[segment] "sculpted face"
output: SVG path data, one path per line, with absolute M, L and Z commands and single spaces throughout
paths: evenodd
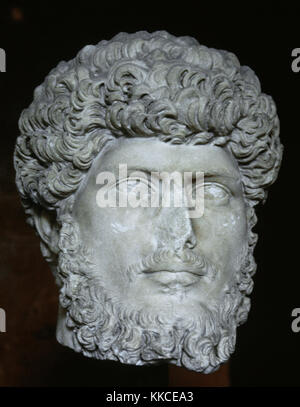
M 221 300 L 228 283 L 233 280 L 240 268 L 240 261 L 248 245 L 247 236 L 246 210 L 239 171 L 234 159 L 225 149 L 211 145 L 171 145 L 154 138 L 144 140 L 139 138 L 127 139 L 118 140 L 96 158 L 84 184 L 75 198 L 74 211 L 74 220 L 78 223 L 82 239 L 91 251 L 92 255 L 91 259 L 95 266 L 91 277 L 100 278 L 111 299 L 125 308 L 146 310 L 150 312 L 172 314 L 183 317 L 199 314 L 199 303 L 209 307 Z M 97 203 L 97 193 L 102 186 L 97 183 L 97 177 L 100 173 L 107 172 L 114 174 L 118 184 L 126 182 L 131 194 L 135 193 L 136 182 L 129 178 L 132 171 L 143 171 L 146 177 L 152 173 L 168 173 L 179 172 L 183 177 L 186 172 L 204 172 L 204 214 L 197 218 L 189 218 L 189 209 L 185 204 L 177 208 L 172 200 L 170 207 L 99 207 Z M 128 175 L 127 179 L 119 179 L 119 164 L 126 164 Z M 178 188 L 172 190 L 174 194 L 180 192 Z M 151 261 L 156 254 L 157 263 Z
M 130 34 L 121 33 L 110 40 L 84 47 L 73 60 L 61 62 L 35 91 L 32 105 L 23 111 L 19 121 L 20 135 L 17 140 L 14 158 L 16 181 L 29 222 L 40 236 L 42 253 L 50 265 L 59 287 L 59 312 L 56 337 L 60 343 L 93 358 L 115 360 L 128 364 L 143 365 L 165 361 L 200 372 L 211 373 L 230 357 L 235 347 L 237 327 L 246 321 L 250 307 L 250 298 L 256 265 L 252 254 L 258 237 L 252 230 L 256 222 L 255 206 L 266 200 L 268 188 L 276 179 L 280 166 L 283 149 L 279 139 L 279 121 L 273 99 L 262 92 L 259 80 L 249 67 L 241 66 L 236 56 L 230 52 L 205 47 L 190 37 L 176 37 L 164 31 L 149 33 L 144 31 Z M 108 196 L 117 200 L 107 205 L 102 205 Z M 165 205 L 165 198 L 169 193 L 170 203 Z

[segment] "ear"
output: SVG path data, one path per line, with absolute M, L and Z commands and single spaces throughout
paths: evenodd
M 35 209 L 32 215 L 33 222 L 38 235 L 41 240 L 41 250 L 43 255 L 47 261 L 51 263 L 55 262 L 58 251 L 59 227 L 56 220 L 56 212 L 52 212 L 48 211 L 43 208 Z

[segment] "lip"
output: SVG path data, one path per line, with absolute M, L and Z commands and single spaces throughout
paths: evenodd
M 162 270 L 147 270 L 142 273 L 155 283 L 163 287 L 168 289 L 177 290 L 181 287 L 181 288 L 188 287 L 192 286 L 196 284 L 200 281 L 203 274 L 199 275 L 200 274 L 193 271 L 187 270 L 183 270 L 177 271 L 179 270 L 160 269 Z
M 160 269 L 162 270 L 144 270 L 143 273 L 148 274 L 164 273 L 178 274 L 182 274 L 182 273 L 186 274 L 190 274 L 194 275 L 198 277 L 201 277 L 205 275 L 205 273 L 200 271 L 201 270 L 189 270 L 185 269 L 181 270 L 171 269 L 173 270 L 164 269 Z

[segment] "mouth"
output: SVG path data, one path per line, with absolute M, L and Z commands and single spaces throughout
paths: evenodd
M 180 291 L 182 288 L 197 284 L 206 276 L 211 275 L 211 270 L 210 263 L 202 256 L 198 256 L 191 252 L 178 252 L 174 253 L 169 250 L 165 250 L 163 251 L 159 251 L 142 259 L 140 262 L 128 268 L 128 276 L 130 281 L 133 281 L 134 275 L 145 279 L 157 285 L 159 285 L 164 288 L 162 289 L 174 287 Z
M 143 272 L 144 274 L 165 273 L 170 273 L 178 275 L 182 273 L 196 275 L 194 276 L 200 277 L 205 275 L 206 274 L 204 271 L 196 270 L 187 270 L 189 269 L 176 270 L 176 268 L 174 269 L 169 270 L 171 269 L 145 270 Z
M 200 278 L 206 274 L 199 270 L 194 270 L 184 269 L 180 270 L 172 269 L 162 269 L 160 270 L 147 270 L 143 271 L 143 274 L 148 276 L 151 280 L 160 284 L 161 285 L 170 287 L 173 286 L 178 286 L 187 287 L 194 284 L 198 283 Z

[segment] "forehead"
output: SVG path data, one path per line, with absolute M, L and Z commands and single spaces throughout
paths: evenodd
M 117 139 L 114 144 L 105 151 L 99 154 L 94 161 L 90 175 L 95 175 L 101 171 L 106 171 L 117 172 L 119 168 L 119 164 L 127 164 L 128 168 L 152 171 L 166 171 L 171 172 L 175 171 L 184 172 L 200 171 L 205 173 L 229 176 L 239 178 L 239 173 L 238 166 L 235 159 L 228 151 L 221 147 L 214 146 L 209 144 L 201 145 L 169 144 L 153 137 L 154 138 L 127 138 Z

